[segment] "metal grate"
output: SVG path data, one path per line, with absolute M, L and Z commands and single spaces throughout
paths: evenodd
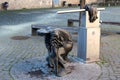
M 16 40 L 26 40 L 30 38 L 31 37 L 25 36 L 13 36 L 15 37 L 11 37 L 11 39 Z
M 120 32 L 116 32 L 116 34 L 120 35 Z

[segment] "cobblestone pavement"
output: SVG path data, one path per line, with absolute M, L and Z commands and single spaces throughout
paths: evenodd
M 43 54 L 45 51 L 45 49 L 42 38 L 32 37 L 27 40 L 13 40 L 10 38 L 4 40 L 0 39 L 0 80 L 12 80 L 12 78 L 10 74 L 10 70 L 12 66 L 12 65 L 21 60 L 24 60 L 25 58 L 29 58 L 37 56 L 39 56 L 43 55 Z M 42 48 L 42 52 L 40 48 L 40 46 Z
M 120 42 L 120 35 L 118 35 L 112 34 L 114 35 L 105 36 L 107 37 L 102 37 L 101 42 L 101 59 L 103 60 L 102 63 L 104 65 L 100 65 L 102 70 L 102 72 L 100 76 L 99 75 L 99 80 L 120 80 L 120 44 L 119 46 Z
M 11 39 L 11 35 L 10 37 L 2 38 L 0 40 L 0 80 L 14 80 L 11 75 L 10 72 L 11 69 L 14 64 L 21 60 L 28 59 L 26 58 L 30 58 L 46 55 L 47 53 L 45 52 L 47 52 L 45 47 L 44 44 L 44 38 L 42 37 L 30 37 L 29 39 L 25 40 L 15 40 Z M 73 51 L 76 53 L 77 50 L 74 49 Z
M 0 80 L 14 80 L 11 75 L 10 72 L 11 69 L 13 65 L 19 61 L 29 58 L 32 58 L 40 56 L 46 55 L 45 53 L 47 52 L 45 47 L 44 44 L 44 38 L 42 37 L 36 36 L 32 36 L 29 38 L 25 40 L 14 40 L 10 38 L 13 36 L 8 36 L 10 37 L 5 37 L 0 39 Z M 102 60 L 99 63 L 98 61 L 98 65 L 101 67 L 102 72 L 100 76 L 99 75 L 98 80 L 120 80 L 120 44 L 120 35 L 112 34 L 113 35 L 103 36 L 101 39 L 101 55 L 100 55 Z M 74 45 L 73 51 L 72 49 L 71 55 L 76 55 L 77 51 L 76 47 L 77 49 L 76 42 Z
M 37 11 L 36 14 L 31 12 L 27 13 L 16 12 L 20 14 L 19 15 L 15 15 L 17 13 L 13 12 L 8 16 L 7 17 L 5 16 L 9 14 L 0 15 L 0 17 L 2 20 L 0 23 L 0 80 L 14 80 L 10 73 L 10 71 L 13 65 L 22 60 L 24 60 L 28 58 L 32 58 L 40 56 L 43 56 L 47 54 L 46 52 L 47 52 L 45 47 L 44 44 L 44 37 L 32 36 L 28 35 L 31 33 L 30 25 L 33 24 L 36 19 L 38 19 L 39 20 L 38 23 L 41 23 L 46 22 L 46 24 L 52 24 L 50 23 L 56 24 L 54 23 L 58 24 L 58 23 L 53 21 L 57 21 L 60 23 L 59 24 L 63 25 L 66 24 L 67 19 L 68 18 L 73 18 L 70 14 L 66 14 L 69 16 L 66 18 L 66 15 L 64 18 L 63 15 L 62 15 L 56 18 L 54 18 L 56 14 L 54 15 L 52 15 L 52 19 L 54 20 L 50 20 L 51 18 L 51 14 L 55 13 L 55 11 L 51 11 L 53 12 L 49 15 L 47 13 L 44 18 L 43 14 L 42 13 L 42 17 L 40 17 L 41 10 L 38 15 Z M 110 34 L 112 35 L 102 36 L 101 39 L 101 50 L 100 58 L 101 56 L 101 61 L 96 63 L 101 67 L 101 75 L 96 79 L 93 78 L 92 80 L 120 80 L 120 41 L 120 35 L 114 34 Z M 110 13 L 112 8 L 108 8 L 103 14 L 107 14 L 106 15 L 102 15 L 104 19 L 102 20 L 106 19 L 106 21 L 111 20 L 119 21 L 119 14 L 120 16 L 119 12 L 115 13 Z M 25 40 L 14 40 L 11 38 L 15 36 L 27 36 L 31 37 Z M 70 55 L 76 55 L 77 53 L 77 43 L 74 43 L 74 47 Z M 105 25 L 103 29 L 107 31 L 111 31 L 115 30 L 113 28 L 115 26 L 110 27 L 110 25 L 108 25 L 106 29 Z M 118 8 L 111 12 L 113 12 L 120 11 L 118 6 Z M 25 19 L 24 21 L 28 21 L 29 22 L 23 22 L 22 23 L 24 16 L 25 17 Z M 61 22 L 59 22 L 59 18 L 60 19 L 62 18 Z M 46 21 L 47 19 L 50 21 L 49 23 Z M 34 15 L 32 18 L 31 14 L 35 14 Z M 28 19 L 26 18 L 25 15 L 26 16 L 30 18 Z M 118 26 L 119 29 L 115 29 L 118 31 L 120 31 Z M 14 16 L 13 17 L 13 13 L 15 13 Z M 108 13 L 111 15 L 109 17 Z M 114 14 L 118 16 L 113 16 Z M 72 15 L 79 17 L 73 14 Z M 109 18 L 114 17 L 111 19 Z M 65 20 L 62 19 L 65 18 Z M 15 19 L 12 18 L 14 17 Z M 33 20 L 31 21 L 28 20 Z M 8 25 L 3 25 L 6 24 Z M 34 17 L 35 19 L 33 19 Z M 21 22 L 22 24 L 21 26 Z M 17 17 L 18 16 L 20 17 Z M 63 23 L 64 21 L 64 24 Z M 9 25 L 11 26 L 8 26 Z

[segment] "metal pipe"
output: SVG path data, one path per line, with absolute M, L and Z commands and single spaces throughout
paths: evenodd
M 70 10 L 58 11 L 57 14 L 58 14 L 71 13 L 80 12 L 84 12 L 86 10 L 84 9 L 78 9 L 74 10 Z M 105 8 L 97 8 L 98 12 L 99 11 L 105 10 Z
M 77 9 L 75 10 L 69 10 L 59 11 L 57 12 L 58 14 L 69 13 L 82 12 L 86 10 L 84 9 Z

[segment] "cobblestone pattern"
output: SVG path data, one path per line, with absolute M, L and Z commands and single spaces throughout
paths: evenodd
M 12 75 L 11 77 L 10 71 L 13 65 L 19 61 L 22 60 L 29 58 L 37 57 L 40 56 L 47 55 L 47 51 L 44 44 L 44 37 L 41 37 L 37 36 L 35 37 L 30 37 L 29 39 L 25 40 L 14 40 L 10 38 L 12 37 L 4 37 L 0 39 L 0 80 L 13 80 Z M 77 51 L 75 47 L 73 50 L 75 54 L 76 52 L 74 51 Z M 73 53 L 72 51 L 71 54 Z
M 47 51 L 44 44 L 44 38 L 42 37 L 37 36 L 33 37 L 28 38 L 30 39 L 24 40 L 12 40 L 11 37 L 2 37 L 0 40 L 0 80 L 14 80 L 11 75 L 10 72 L 11 69 L 14 64 L 21 60 L 27 59 L 28 58 L 32 58 L 45 55 L 47 54 Z M 120 35 L 110 35 L 101 38 L 101 57 L 103 62 L 100 63 L 102 64 L 99 64 L 101 67 L 102 72 L 100 76 L 96 79 L 93 78 L 92 80 L 120 80 L 120 44 Z M 77 45 L 75 42 L 74 47 L 70 55 L 74 55 L 73 56 L 77 54 Z
M 100 76 L 99 75 L 99 80 L 120 80 L 120 44 L 119 46 L 120 42 L 120 35 L 118 35 L 112 34 L 114 35 L 105 36 L 107 37 L 102 37 L 101 42 L 101 58 L 103 61 L 103 65 L 101 65 L 102 72 Z
M 0 78 L 1 78 L 0 80 L 11 80 L 12 78 L 10 74 L 10 70 L 12 66 L 12 65 L 21 60 L 23 60 L 27 58 L 35 57 L 36 56 L 40 56 L 44 54 L 45 54 L 46 50 L 44 45 L 43 38 L 36 37 L 32 37 L 27 40 L 13 40 L 9 38 L 9 39 L 4 40 L 0 40 Z

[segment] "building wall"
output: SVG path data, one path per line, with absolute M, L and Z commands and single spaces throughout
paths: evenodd
M 59 0 L 53 0 L 53 6 L 55 7 L 59 7 Z
M 52 7 L 52 0 L 0 0 L 0 7 L 3 2 L 8 2 L 9 4 L 9 5 L 8 9 L 11 10 L 16 9 L 20 9 L 27 8 L 25 9 L 38 8 L 45 8 Z
M 80 0 L 60 0 L 61 5 L 63 1 L 66 1 L 66 4 L 80 4 Z M 105 1 L 103 0 L 86 0 L 86 4 L 97 3 L 101 3 Z
M 66 5 L 71 4 L 75 5 L 73 4 L 77 5 L 80 4 L 80 0 L 0 0 L 0 11 L 2 9 L 1 6 L 2 3 L 7 2 L 9 3 L 9 7 L 7 8 L 10 10 L 22 9 L 26 8 L 24 9 L 38 8 L 49 8 L 53 6 L 54 4 L 55 8 L 57 6 L 61 6 L 63 1 L 66 1 Z M 86 0 L 86 3 L 91 4 L 89 3 L 97 2 L 98 3 L 103 1 L 105 0 Z
M 87 0 L 86 2 L 87 4 L 96 3 L 104 3 L 104 0 Z
M 60 0 L 60 4 L 62 4 L 63 1 L 66 1 L 66 5 L 69 4 L 79 4 L 81 2 L 78 0 Z
M 104 0 L 97 0 L 98 3 L 104 3 L 106 1 Z
M 74 4 L 79 4 L 79 0 L 67 0 L 69 5 L 70 3 Z
M 86 4 L 96 3 L 98 1 L 96 0 L 86 0 Z

